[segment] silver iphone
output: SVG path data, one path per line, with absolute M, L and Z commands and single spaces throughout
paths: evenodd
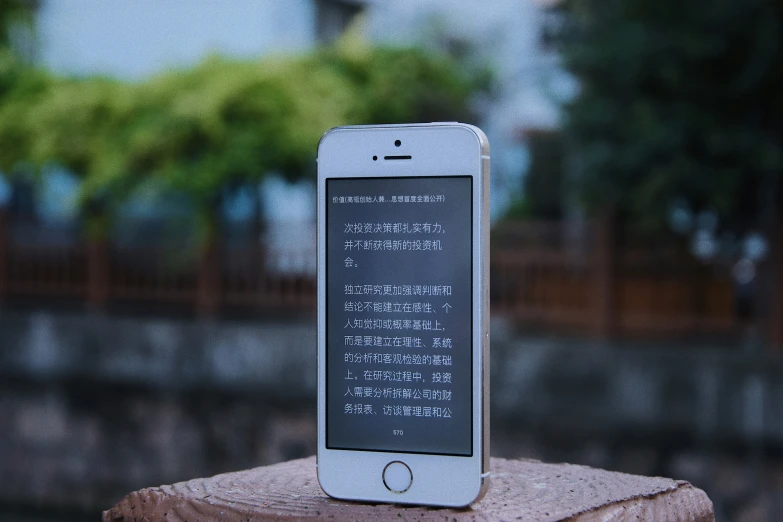
M 482 497 L 488 487 L 489 471 L 489 337 L 488 306 L 489 147 L 486 137 L 477 127 L 456 123 L 339 127 L 326 132 L 318 147 L 318 479 L 323 490 L 332 497 L 351 500 L 444 506 L 465 506 Z

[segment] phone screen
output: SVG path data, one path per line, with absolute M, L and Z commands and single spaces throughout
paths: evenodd
M 364 450 L 472 456 L 472 178 L 468 176 L 435 177 L 333 178 L 326 180 L 326 447 L 332 449 Z

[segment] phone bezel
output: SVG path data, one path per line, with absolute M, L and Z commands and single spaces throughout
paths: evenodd
M 446 506 L 464 506 L 478 499 L 486 489 L 488 470 L 488 179 L 489 152 L 486 137 L 476 128 L 463 123 L 338 127 L 326 133 L 319 144 L 317 193 L 318 265 L 318 478 L 323 490 L 331 496 L 344 499 Z M 472 375 L 473 386 L 472 427 L 472 456 L 459 456 L 379 451 L 328 449 L 326 445 L 326 388 L 325 359 L 326 341 L 325 264 L 326 260 L 325 225 L 326 178 L 421 177 L 471 176 L 472 180 L 472 256 L 473 260 Z M 384 486 L 381 477 L 385 466 L 396 459 L 405 462 L 413 472 L 413 483 L 405 493 L 393 493 Z M 410 155 L 411 160 L 383 160 L 384 156 Z

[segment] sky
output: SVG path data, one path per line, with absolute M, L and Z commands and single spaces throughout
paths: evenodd
M 56 72 L 79 75 L 102 74 L 128 79 L 141 79 L 168 68 L 191 66 L 212 53 L 248 58 L 271 52 L 297 52 L 309 47 L 315 35 L 313 4 L 307 0 L 44 0 L 39 15 L 38 22 L 42 63 Z

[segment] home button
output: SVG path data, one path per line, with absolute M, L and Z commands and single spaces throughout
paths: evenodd
M 398 461 L 392 461 L 384 468 L 383 475 L 383 480 L 386 488 L 395 493 L 403 493 L 409 489 L 412 483 L 412 473 L 410 469 L 405 463 Z

